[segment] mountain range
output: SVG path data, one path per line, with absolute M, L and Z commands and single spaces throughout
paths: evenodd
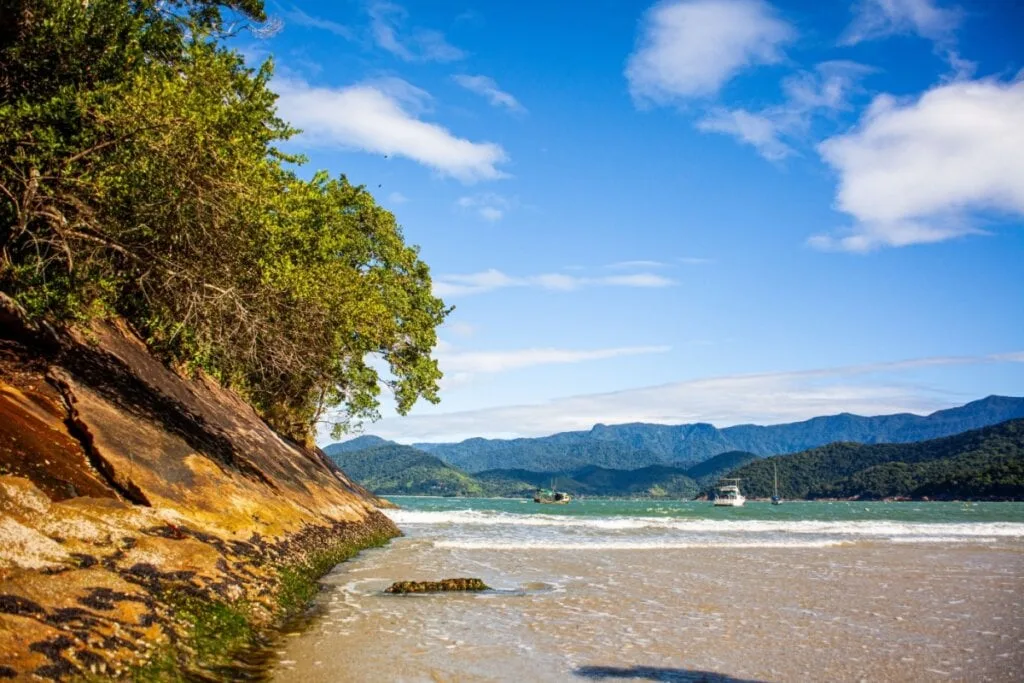
M 360 450 L 333 450 L 328 457 L 358 483 L 380 495 L 498 496 L 509 497 L 530 497 L 536 489 L 549 486 L 577 495 L 604 496 L 643 496 L 680 499 L 692 498 L 727 471 L 758 458 L 755 454 L 734 452 L 718 455 L 688 470 L 670 466 L 657 465 L 631 470 L 612 469 L 589 465 L 574 470 L 556 473 L 514 469 L 499 469 L 469 474 L 413 447 L 385 442 L 376 445 L 370 440 L 370 447 Z
M 701 493 L 710 494 L 720 476 L 740 477 L 745 495 L 755 498 L 770 497 L 777 472 L 780 494 L 787 499 L 841 498 L 872 499 L 883 498 L 1009 500 L 1024 498 L 1024 418 L 947 437 L 912 443 L 864 444 L 838 442 L 792 454 L 762 458 L 749 452 L 722 453 L 687 469 L 657 464 L 627 471 L 591 465 L 557 473 L 515 469 L 498 469 L 469 474 L 413 447 L 386 443 L 361 450 L 335 451 L 329 457 L 359 483 L 380 495 L 420 495 L 529 497 L 537 488 L 550 487 L 577 495 L 690 499 Z
M 505 440 L 474 438 L 456 443 L 414 443 L 417 449 L 469 473 L 498 469 L 519 469 L 540 472 L 569 472 L 586 466 L 630 470 L 656 465 L 668 465 L 687 469 L 723 452 L 740 451 L 763 456 L 797 452 L 836 442 L 855 442 L 864 444 L 905 443 L 945 437 L 1024 416 L 1024 397 L 990 396 L 959 407 L 943 410 L 924 416 L 907 413 L 867 417 L 846 413 L 779 425 L 739 425 L 720 429 L 705 423 L 666 425 L 639 423 L 616 425 L 595 425 L 591 430 L 561 433 L 543 437 Z M 327 454 L 355 451 L 391 443 L 376 436 L 364 435 L 350 441 L 325 447 Z

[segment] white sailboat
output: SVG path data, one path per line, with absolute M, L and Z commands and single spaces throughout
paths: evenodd
M 744 505 L 746 499 L 741 493 L 738 485 L 739 479 L 722 479 L 717 488 L 717 492 L 713 505 L 718 506 L 739 507 Z
M 779 497 L 778 488 L 777 463 L 773 462 L 774 474 L 774 494 L 771 499 L 771 505 L 779 505 L 782 503 L 782 499 Z

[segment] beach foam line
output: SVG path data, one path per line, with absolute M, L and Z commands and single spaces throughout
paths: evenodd
M 639 529 L 725 533 L 734 532 L 872 536 L 892 537 L 899 536 L 1024 538 L 1024 524 L 1009 522 L 904 522 L 880 520 L 821 521 L 817 520 L 743 520 L 689 519 L 654 517 L 576 517 L 538 514 L 528 515 L 489 511 L 432 511 L 384 510 L 398 525 L 460 525 L 538 527 L 557 527 L 611 531 Z
M 519 541 L 515 540 L 461 541 L 434 541 L 435 547 L 449 549 L 486 550 L 595 550 L 603 551 L 616 550 L 657 550 L 714 548 L 735 549 L 787 549 L 806 548 L 813 549 L 852 545 L 852 541 L 832 540 L 749 541 L 723 539 L 714 541 Z

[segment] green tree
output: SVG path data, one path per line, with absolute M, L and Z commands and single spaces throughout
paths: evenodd
M 33 315 L 60 322 L 81 321 L 98 316 L 121 316 L 142 333 L 153 350 L 188 368 L 203 369 L 246 396 L 274 426 L 294 437 L 309 440 L 318 421 L 337 408 L 339 428 L 376 415 L 382 385 L 388 386 L 403 414 L 421 397 L 436 402 L 440 373 L 431 353 L 448 308 L 431 294 L 429 270 L 403 238 L 392 214 L 380 208 L 363 188 L 321 173 L 305 181 L 292 170 L 299 161 L 274 147 L 295 132 L 275 115 L 276 96 L 268 87 L 273 64 L 253 70 L 222 43 L 225 35 L 257 24 L 265 18 L 260 0 L 221 2 L 206 0 L 0 0 L 0 289 L 16 298 Z M 389 365 L 386 378 L 368 360 L 374 356 Z

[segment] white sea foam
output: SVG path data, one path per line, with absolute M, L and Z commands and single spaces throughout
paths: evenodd
M 817 520 L 760 520 L 688 519 L 657 517 L 578 517 L 538 514 L 524 515 L 490 511 L 434 511 L 386 510 L 387 514 L 399 525 L 443 525 L 541 527 L 556 527 L 610 531 L 639 529 L 668 530 L 697 533 L 779 533 L 852 536 L 905 537 L 985 537 L 1024 538 L 1024 524 L 1009 522 L 961 523 L 904 522 L 880 520 L 821 521 Z
M 511 540 L 463 541 L 436 541 L 435 546 L 439 548 L 481 550 L 529 550 L 533 549 L 548 550 L 654 550 L 720 548 L 755 549 L 787 548 L 822 548 L 838 546 L 851 543 L 850 541 L 832 540 L 791 540 L 769 541 L 749 541 L 722 538 L 712 541 L 589 541 L 585 540 L 569 541 L 533 541 Z

